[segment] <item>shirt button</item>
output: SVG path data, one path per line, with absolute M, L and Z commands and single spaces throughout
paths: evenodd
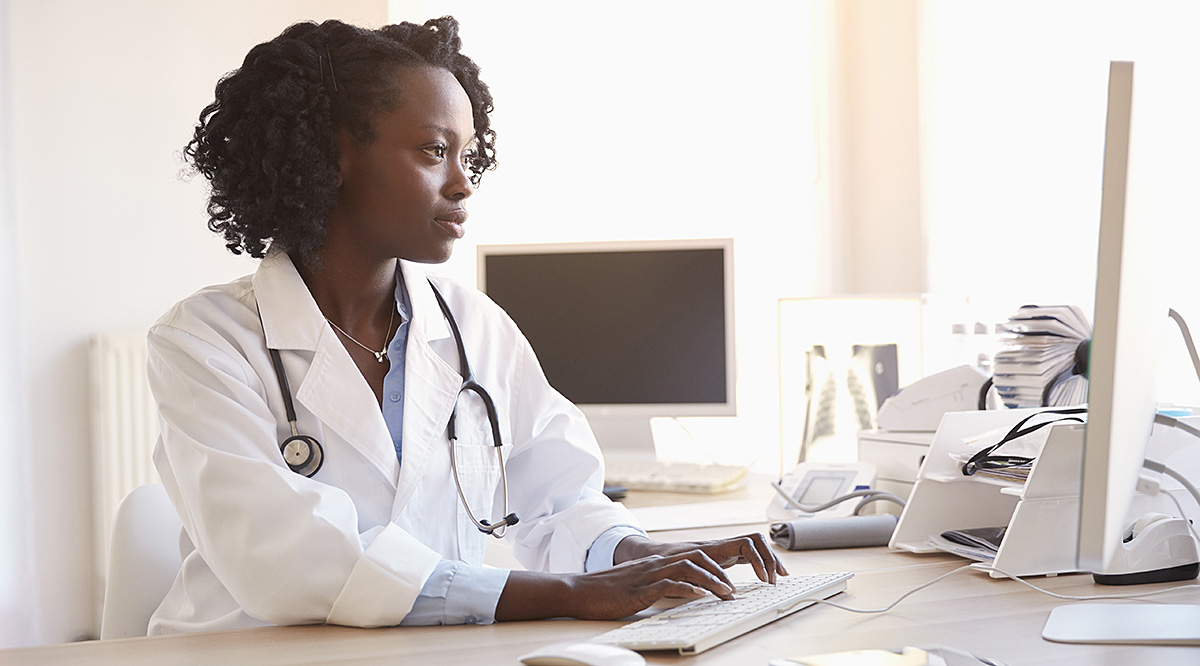
M 388 396 L 392 402 L 399 402 L 401 398 L 401 394 L 397 392 L 393 392 Z
M 478 624 L 478 618 L 473 615 L 469 615 L 464 618 L 464 624 L 471 625 Z

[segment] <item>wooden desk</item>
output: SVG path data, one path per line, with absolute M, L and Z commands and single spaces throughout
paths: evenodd
M 860 615 L 818 604 L 692 658 L 669 653 L 645 653 L 649 664 L 765 666 L 770 659 L 858 648 L 940 644 L 970 651 L 1012 665 L 1053 664 L 1164 666 L 1200 664 L 1200 648 L 1055 644 L 1041 639 L 1041 630 L 1051 609 L 1065 602 L 1043 595 L 1011 580 L 995 579 L 975 571 L 964 571 L 919 592 L 886 614 Z M 0 650 L 0 664 L 211 665 L 387 664 L 519 666 L 518 656 L 541 645 L 562 640 L 585 640 L 619 625 L 615 622 L 554 620 L 480 626 L 362 629 L 329 626 L 279 627 L 194 635 L 86 642 L 36 648 Z M 856 571 L 847 591 L 832 599 L 856 608 L 882 607 L 918 585 L 963 565 L 966 561 L 947 555 L 917 555 L 869 547 L 864 549 L 795 552 L 779 551 L 792 573 L 844 570 Z M 1110 593 L 1114 590 L 1094 585 L 1089 576 L 1061 576 L 1030 581 L 1059 593 L 1077 595 Z M 744 533 L 747 527 L 723 527 L 656 534 L 662 540 L 701 539 Z M 1165 603 L 1200 603 L 1200 591 L 1194 588 L 1152 598 Z M 638 497 L 629 503 L 638 504 L 660 498 Z M 745 566 L 734 573 L 752 576 Z

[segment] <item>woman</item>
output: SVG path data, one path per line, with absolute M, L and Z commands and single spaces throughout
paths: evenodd
M 702 543 L 661 544 L 648 539 L 625 509 L 601 495 L 602 461 L 583 415 L 547 384 L 532 350 L 509 318 L 480 292 L 425 274 L 419 265 L 446 261 L 467 220 L 466 204 L 484 171 L 496 166 L 490 95 L 473 62 L 460 53 L 456 22 L 447 16 L 419 26 L 406 23 L 369 31 L 334 21 L 298 24 L 249 52 L 241 68 L 218 82 L 215 101 L 204 110 L 185 155 L 210 182 L 209 227 L 223 234 L 231 251 L 262 258 L 255 275 L 200 291 L 175 306 L 150 332 L 150 375 L 163 429 L 154 459 L 185 528 L 182 572 L 150 623 L 151 633 L 213 630 L 269 624 L 332 623 L 359 626 L 485 622 L 562 616 L 596 619 L 623 618 L 665 596 L 732 593 L 722 567 L 746 561 L 764 581 L 786 573 L 760 534 Z M 515 556 L 532 571 L 506 571 L 481 566 L 487 537 L 479 527 L 511 537 Z M 494 403 L 494 420 L 480 391 L 462 391 L 465 361 Z M 516 516 L 499 524 L 476 525 L 511 512 Z

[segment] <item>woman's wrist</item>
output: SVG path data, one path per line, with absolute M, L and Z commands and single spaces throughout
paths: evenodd
M 576 609 L 571 605 L 575 602 L 569 575 L 564 575 L 514 570 L 510 572 L 508 579 L 497 603 L 495 617 L 497 621 L 518 621 L 550 618 L 555 617 L 576 617 Z
M 619 542 L 613 552 L 613 564 L 616 565 L 624 562 L 643 558 L 655 553 L 654 546 L 658 543 L 643 535 L 638 534 L 627 536 Z

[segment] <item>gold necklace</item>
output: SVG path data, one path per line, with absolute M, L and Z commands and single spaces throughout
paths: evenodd
M 383 349 L 377 352 L 356 339 L 327 317 L 326 320 L 330 325 L 347 338 L 359 346 L 373 354 L 379 363 L 383 363 L 387 356 L 387 345 L 390 341 L 392 324 L 394 320 L 396 308 L 393 306 L 389 320 L 389 324 L 385 340 Z

